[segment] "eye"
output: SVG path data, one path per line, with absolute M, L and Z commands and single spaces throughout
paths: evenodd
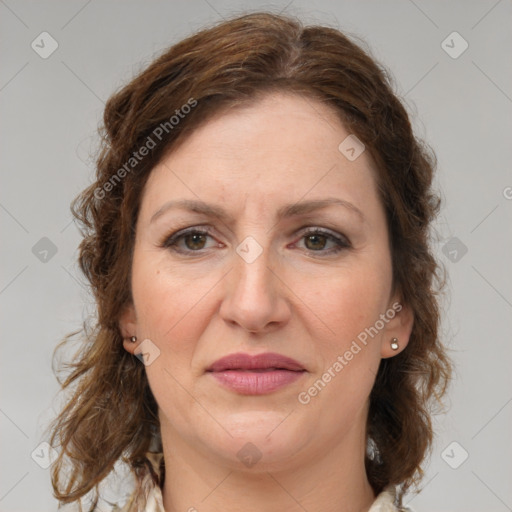
M 208 238 L 212 238 L 208 230 L 195 228 L 188 229 L 179 231 L 173 234 L 164 240 L 161 246 L 175 251 L 184 253 L 191 252 L 197 252 L 212 247 L 218 246 L 218 243 L 214 243 L 207 247 Z
M 161 247 L 180 253 L 188 254 L 193 253 L 199 253 L 204 250 L 214 247 L 219 247 L 222 245 L 214 240 L 209 230 L 204 228 L 194 227 L 177 231 L 164 239 L 160 244 Z M 338 235 L 323 229 L 318 228 L 311 229 L 303 233 L 300 239 L 304 244 L 303 248 L 308 251 L 325 255 L 337 253 L 344 249 L 349 249 L 351 245 L 347 238 L 342 235 Z M 208 239 L 212 240 L 208 246 Z
M 301 238 L 304 242 L 305 249 L 312 252 L 318 252 L 326 254 L 332 254 L 351 247 L 350 243 L 346 237 L 337 235 L 326 230 L 316 228 L 303 233 Z

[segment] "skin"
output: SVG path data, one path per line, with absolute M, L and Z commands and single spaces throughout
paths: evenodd
M 325 373 L 361 333 L 401 299 L 392 293 L 391 256 L 384 210 L 376 192 L 374 164 L 367 150 L 351 163 L 337 148 L 349 134 L 333 112 L 316 100 L 286 93 L 271 93 L 248 106 L 220 114 L 197 129 L 153 170 L 145 187 L 137 224 L 132 275 L 133 304 L 127 307 L 119 323 L 124 336 L 150 340 L 161 352 L 146 369 L 150 385 L 158 404 L 166 470 L 163 499 L 166 512 L 193 510 L 206 511 L 367 511 L 375 497 L 364 470 L 365 435 L 368 401 L 381 358 L 393 357 L 407 346 L 414 317 L 405 305 L 306 406 L 297 398 Z M 241 395 L 221 386 L 205 369 L 216 360 L 235 351 L 256 354 L 272 351 L 294 358 L 307 370 L 299 380 L 269 394 L 258 396 Z M 330 197 L 344 199 L 361 211 L 364 220 L 349 207 L 335 205 L 280 220 L 275 215 L 283 205 Z M 152 216 L 170 200 L 196 199 L 222 207 L 230 217 L 223 219 L 171 207 L 151 222 Z M 180 238 L 181 253 L 159 243 L 183 228 L 211 226 L 211 236 Z M 248 264 L 235 250 L 247 236 L 253 237 L 264 251 Z M 336 244 L 327 238 L 309 238 L 304 229 L 324 228 L 352 244 L 333 254 Z M 236 454 L 250 441 L 262 456 L 251 468 L 243 464 Z M 400 350 L 393 351 L 389 345 L 393 337 L 399 338 Z M 138 344 L 125 341 L 124 348 L 133 354 Z

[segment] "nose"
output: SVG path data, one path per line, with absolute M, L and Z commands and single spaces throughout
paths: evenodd
M 226 277 L 223 301 L 220 310 L 220 315 L 224 320 L 232 325 L 236 325 L 247 331 L 254 333 L 270 332 L 283 326 L 290 320 L 290 306 L 287 296 L 287 288 L 276 270 L 269 266 L 268 250 L 264 250 L 255 261 L 249 262 L 245 260 L 237 254 L 234 254 L 234 266 Z

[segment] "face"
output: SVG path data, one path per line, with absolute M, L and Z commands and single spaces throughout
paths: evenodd
M 397 354 L 407 343 L 412 326 L 412 316 L 392 293 L 392 268 L 385 214 L 377 193 L 373 163 L 367 150 L 351 161 L 337 147 L 350 135 L 332 111 L 315 100 L 274 93 L 249 106 L 219 115 L 196 130 L 187 140 L 154 168 L 145 187 L 137 224 L 132 273 L 133 302 L 121 319 L 122 334 L 144 340 L 149 383 L 159 406 L 162 435 L 224 464 L 240 467 L 243 450 L 261 453 L 261 468 L 283 468 L 364 439 L 368 399 L 381 358 Z M 272 353 L 295 360 L 296 369 L 277 357 L 255 359 L 234 357 L 230 370 L 216 360 L 240 353 L 252 356 Z M 393 337 L 399 338 L 400 350 L 392 351 L 389 343 Z M 137 344 L 126 342 L 124 347 L 132 353 Z

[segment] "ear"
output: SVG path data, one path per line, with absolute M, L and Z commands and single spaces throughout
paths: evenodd
M 389 319 L 385 329 L 381 344 L 381 358 L 387 358 L 392 357 L 398 354 L 405 349 L 409 341 L 414 323 L 414 314 L 410 306 L 403 303 L 399 300 L 399 296 L 394 296 L 389 305 L 386 315 Z M 393 338 L 397 339 L 398 347 L 395 351 L 391 346 Z
M 119 322 L 119 326 L 123 340 L 123 346 L 129 353 L 134 354 L 135 349 L 138 345 L 137 343 L 133 343 L 130 339 L 132 336 L 136 336 L 137 330 L 137 323 L 134 305 L 132 303 L 125 308 L 120 317 Z

